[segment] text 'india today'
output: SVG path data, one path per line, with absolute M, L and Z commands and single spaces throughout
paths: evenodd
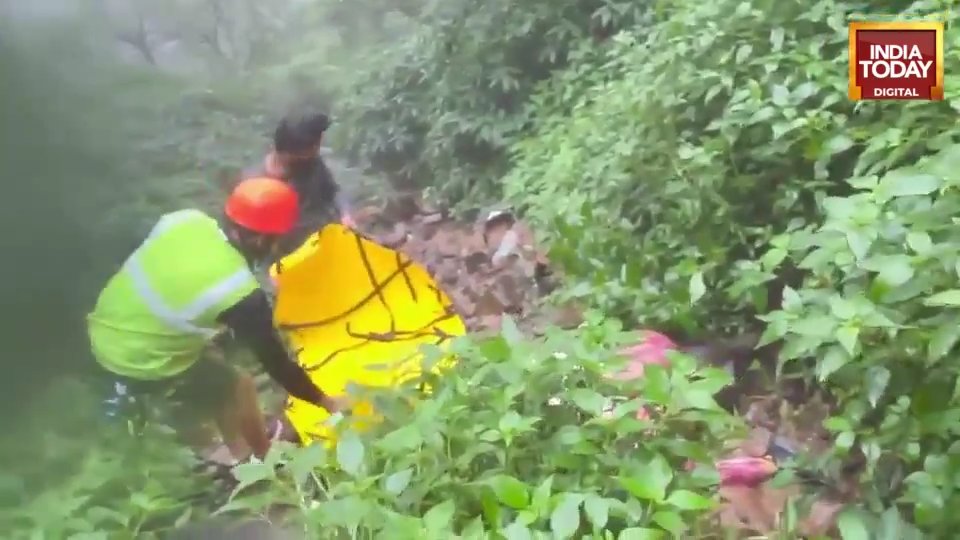
M 896 78 L 926 78 L 933 63 L 932 59 L 924 61 L 919 46 L 915 45 L 908 46 L 892 44 L 881 45 L 871 44 L 868 50 L 868 59 L 857 61 L 861 68 L 862 76 L 879 79 Z

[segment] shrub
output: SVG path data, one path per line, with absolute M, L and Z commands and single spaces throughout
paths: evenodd
M 608 538 L 619 533 L 621 538 L 661 538 L 667 533 L 688 537 L 707 526 L 703 518 L 713 504 L 711 491 L 718 479 L 711 466 L 700 466 L 691 474 L 678 474 L 687 459 L 706 463 L 723 442 L 742 426 L 717 405 L 711 396 L 730 379 L 722 370 L 696 367 L 690 358 L 677 355 L 673 369 L 651 368 L 645 380 L 631 388 L 602 376 L 619 363 L 611 351 L 626 338 L 617 324 L 604 321 L 579 332 L 553 332 L 542 341 L 527 341 L 507 322 L 500 337 L 456 344 L 461 364 L 444 378 L 432 381 L 433 395 L 411 408 L 403 394 L 377 394 L 385 418 L 373 432 L 356 432 L 343 423 L 339 443 L 329 451 L 318 445 L 273 451 L 264 462 L 238 466 L 239 493 L 224 511 L 257 508 L 278 501 L 302 508 L 300 515 L 311 537 L 336 538 L 338 533 L 365 538 L 484 538 L 492 531 L 510 538 Z M 661 407 L 654 423 L 635 419 L 637 408 L 644 402 Z M 313 483 L 321 486 L 315 502 L 310 496 Z M 614 403 L 610 415 L 602 414 L 609 401 Z M 286 465 L 279 475 L 273 471 L 277 463 Z M 264 483 L 258 492 L 249 486 Z
M 497 178 L 507 170 L 506 151 L 517 135 L 530 128 L 524 107 L 536 83 L 548 77 L 551 71 L 566 64 L 583 44 L 645 17 L 647 6 L 630 1 L 592 1 L 561 5 L 547 0 L 516 2 L 501 0 L 490 2 L 446 2 L 429 4 L 422 14 L 420 30 L 379 62 L 372 62 L 357 82 L 355 94 L 342 101 L 341 145 L 352 159 L 388 176 L 396 185 L 434 188 L 449 201 L 460 203 L 466 197 L 483 199 L 498 196 Z
M 192 452 L 175 441 L 170 428 L 151 424 L 140 438 L 130 437 L 123 424 L 110 426 L 98 415 L 100 408 L 95 396 L 85 384 L 65 379 L 53 384 L 45 393 L 39 394 L 29 416 L 20 417 L 25 427 L 6 433 L 0 449 L 0 458 L 10 466 L 0 474 L 0 526 L 6 539 L 30 538 L 121 539 L 147 538 L 203 512 L 203 499 L 211 495 L 204 489 L 210 481 L 192 470 L 197 462 Z
M 551 249 L 551 258 L 574 278 L 572 295 L 587 296 L 610 314 L 636 317 L 650 324 L 668 321 L 688 329 L 730 330 L 752 324 L 753 315 L 777 307 L 776 290 L 762 286 L 773 277 L 769 269 L 781 252 L 773 251 L 760 267 L 742 262 L 756 259 L 775 235 L 817 218 L 817 197 L 850 191 L 844 180 L 854 172 L 854 164 L 878 173 L 914 159 L 955 139 L 954 114 L 947 103 L 854 103 L 847 100 L 847 16 L 868 5 L 824 0 L 813 2 L 749 0 L 723 0 L 716 2 L 680 2 L 668 8 L 661 23 L 619 35 L 608 54 L 559 74 L 533 99 L 535 134 L 514 146 L 514 166 L 504 179 L 506 194 L 526 212 Z M 937 2 L 918 2 L 909 10 L 915 14 L 937 10 Z M 957 65 L 955 52 L 948 56 L 947 72 Z
M 865 507 L 878 513 L 890 507 L 905 514 L 924 532 L 935 537 L 948 537 L 960 522 L 951 511 L 959 501 L 954 482 L 960 470 L 956 442 L 960 416 L 960 368 L 955 347 L 960 336 L 960 291 L 957 287 L 960 233 L 956 217 L 960 212 L 960 145 L 949 146 L 911 166 L 898 168 L 881 175 L 868 174 L 848 180 L 855 192 L 845 197 L 828 197 L 822 202 L 824 221 L 792 232 L 784 237 L 790 260 L 811 273 L 800 289 L 786 291 L 783 309 L 769 314 L 765 341 L 785 337 L 784 362 L 816 357 L 816 369 L 810 376 L 825 382 L 839 402 L 836 415 L 824 424 L 836 435 L 834 452 L 826 458 L 825 469 L 835 471 L 854 454 L 864 461 L 861 483 Z

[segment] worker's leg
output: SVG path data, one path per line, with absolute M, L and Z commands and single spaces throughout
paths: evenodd
M 252 452 L 261 458 L 270 446 L 264 419 L 260 410 L 255 384 L 252 377 L 234 368 L 225 360 L 222 348 L 217 345 L 211 345 L 197 365 L 192 368 L 188 382 L 181 389 L 182 401 L 191 402 L 198 413 L 215 420 L 224 442 L 236 459 L 246 459 Z
M 232 422 L 241 433 L 246 443 L 258 458 L 263 458 L 269 448 L 270 442 L 264 417 L 260 409 L 254 378 L 246 373 L 237 373 L 232 403 L 226 411 L 223 417 L 226 422 Z

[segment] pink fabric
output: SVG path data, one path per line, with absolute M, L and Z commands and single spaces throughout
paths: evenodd
M 754 487 L 768 479 L 776 473 L 778 469 L 777 465 L 769 459 L 758 457 L 736 457 L 717 461 L 716 467 L 720 477 L 720 482 L 724 487 L 733 485 L 740 486 Z
M 669 361 L 666 356 L 667 351 L 677 349 L 677 345 L 668 337 L 660 333 L 651 331 L 644 331 L 643 340 L 638 344 L 625 348 L 619 352 L 628 357 L 629 363 L 625 369 L 613 376 L 620 380 L 631 380 L 644 376 L 645 365 L 654 364 L 668 367 Z
M 620 353 L 627 357 L 629 361 L 626 368 L 611 377 L 620 380 L 631 380 L 643 377 L 646 365 L 653 364 L 668 366 L 670 361 L 666 358 L 667 351 L 677 349 L 677 345 L 668 337 L 663 334 L 653 331 L 644 331 L 641 342 L 621 350 Z M 637 411 L 636 416 L 637 420 L 646 420 L 650 418 L 650 413 L 645 406 Z

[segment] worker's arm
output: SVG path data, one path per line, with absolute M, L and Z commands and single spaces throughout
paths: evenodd
M 319 389 L 310 379 L 308 375 L 300 366 L 290 359 L 273 326 L 272 312 L 265 293 L 258 289 L 238 303 L 222 313 L 219 320 L 234 331 L 235 335 L 250 346 L 268 374 L 286 389 L 288 393 L 300 399 L 331 410 L 335 408 L 334 402 Z

